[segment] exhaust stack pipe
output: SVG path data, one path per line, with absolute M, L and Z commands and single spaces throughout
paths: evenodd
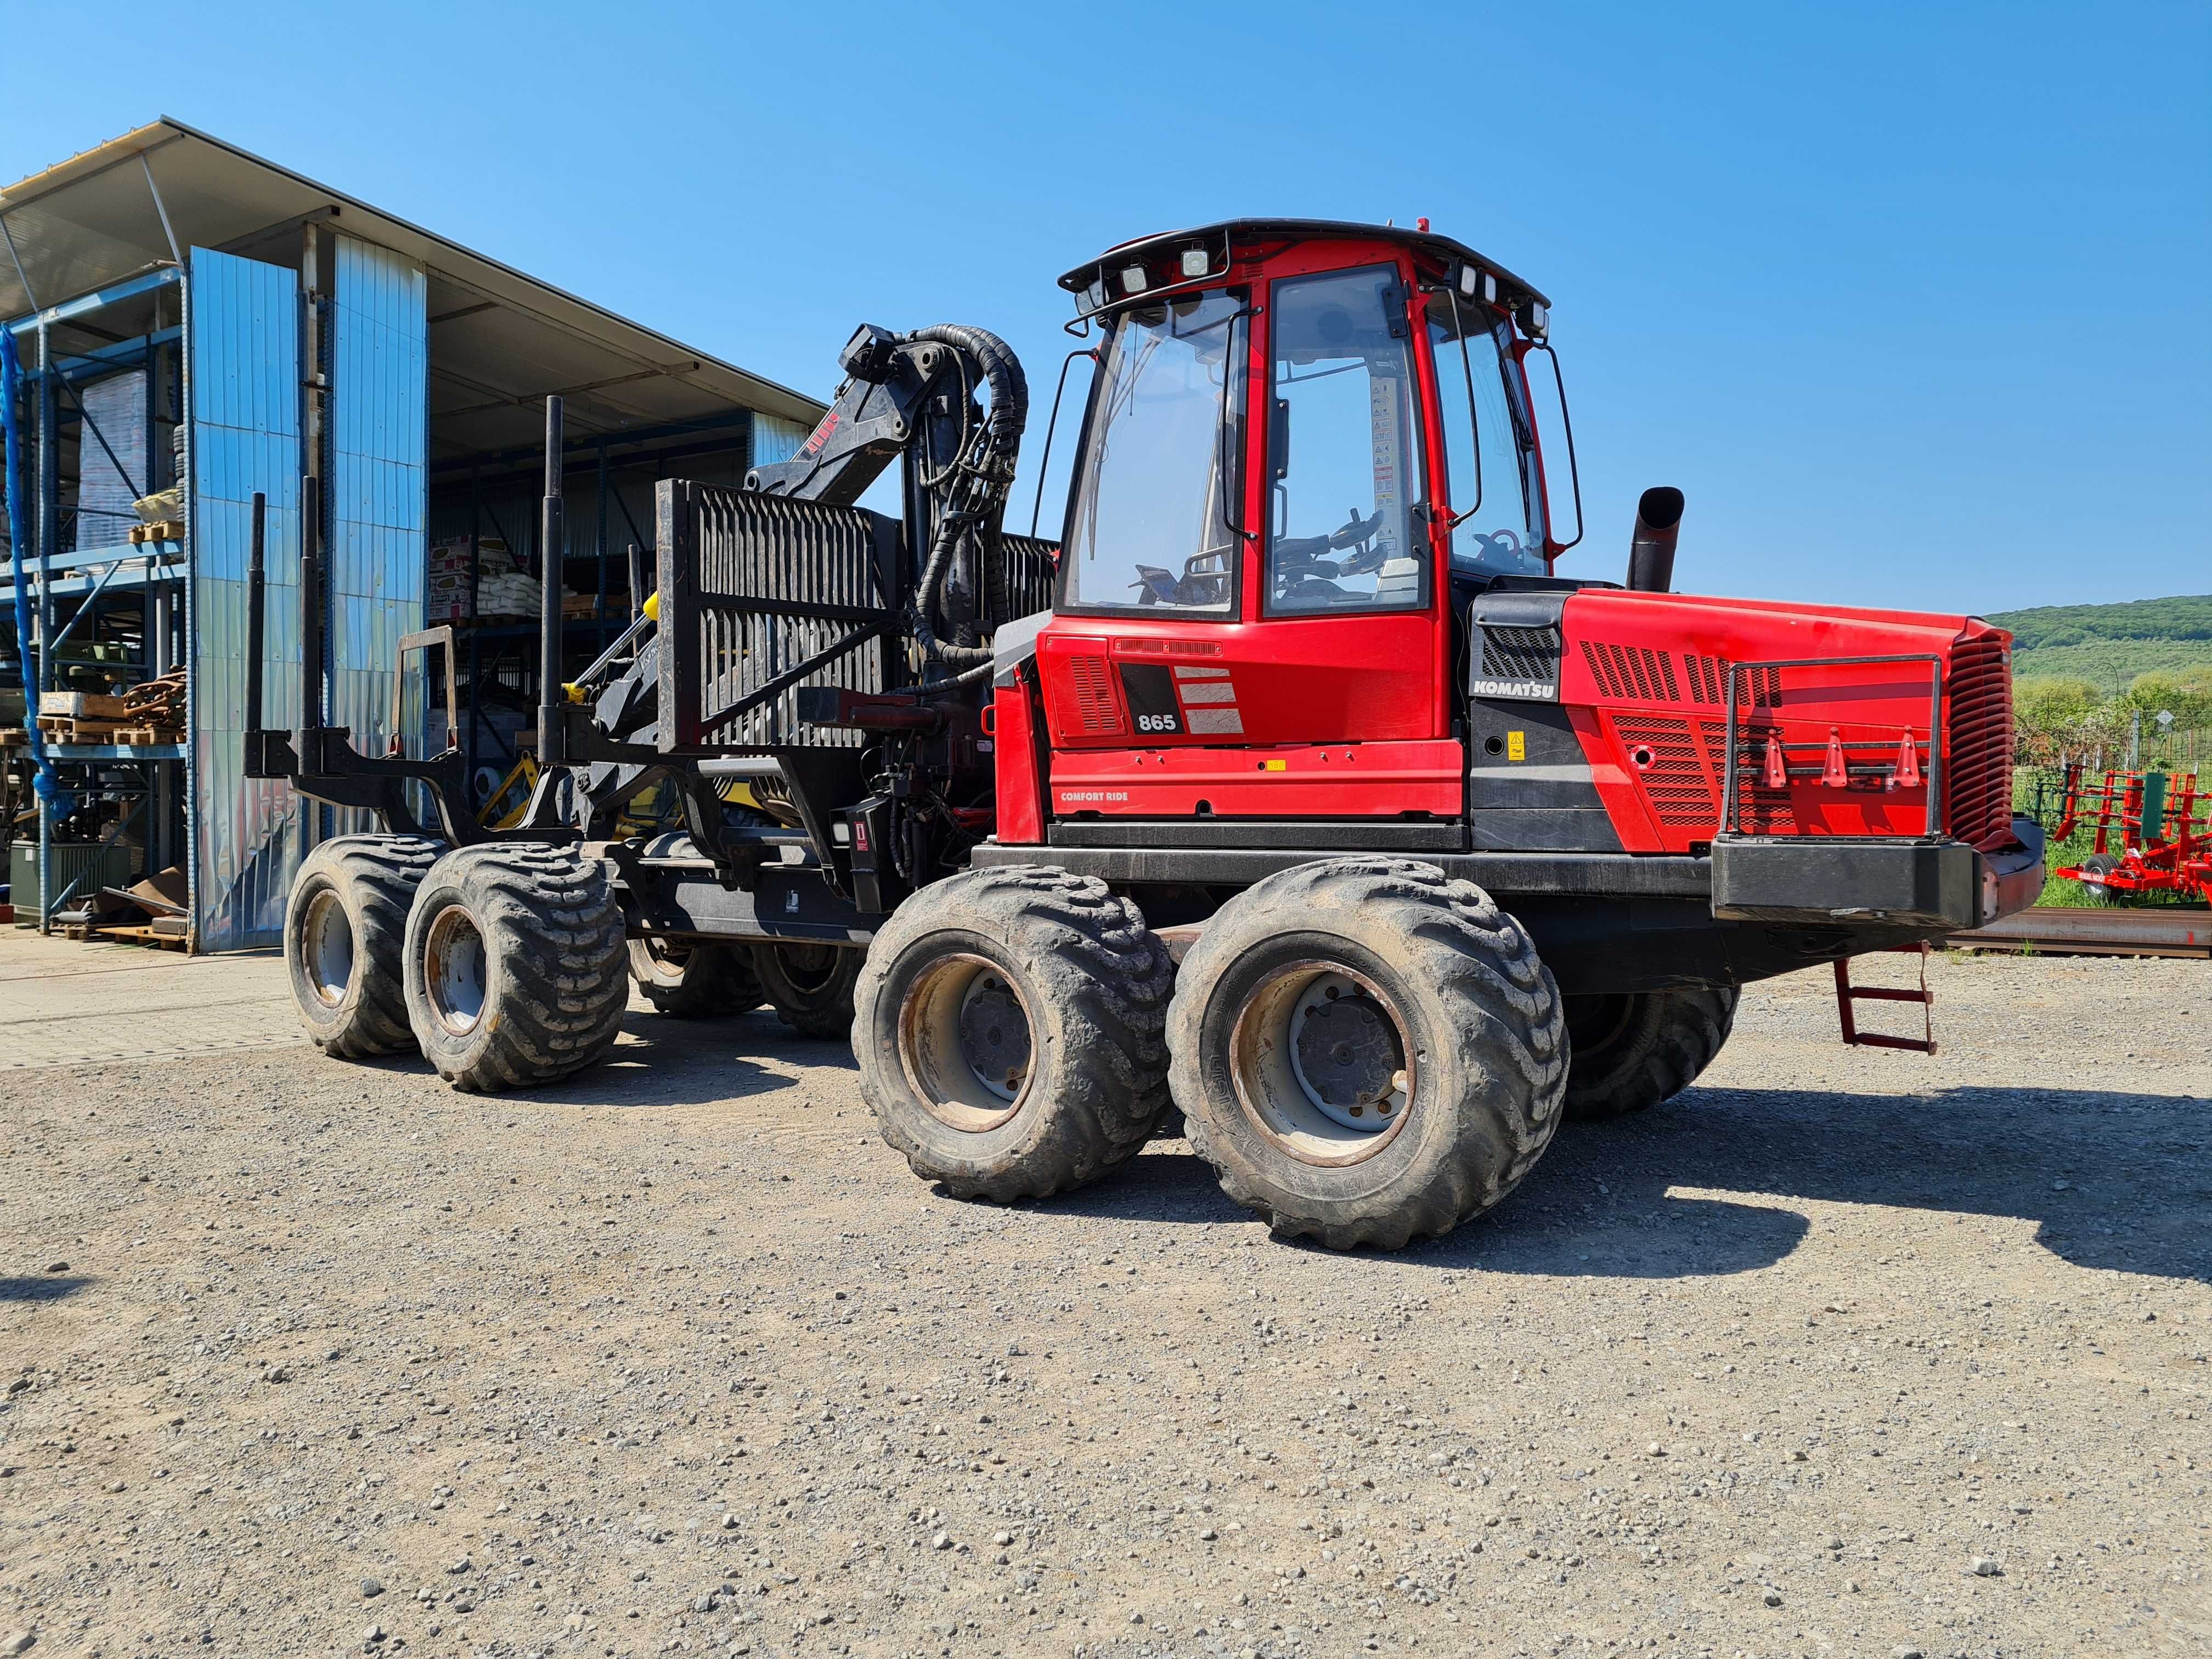
M 1679 527 L 1686 501 L 1681 490 L 1671 487 L 1654 487 L 1640 496 L 1628 564 L 1626 586 L 1630 590 L 1661 592 L 1670 592 Z

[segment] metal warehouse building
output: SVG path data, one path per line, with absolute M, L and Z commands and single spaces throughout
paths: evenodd
M 167 118 L 0 191 L 0 310 L 21 363 L 14 405 L 21 545 L 11 548 L 0 653 L 22 676 L 24 742 L 4 751 L 19 799 L 38 801 L 36 836 L 19 832 L 11 860 L 17 920 L 46 925 L 98 890 L 174 866 L 184 871 L 189 947 L 206 952 L 277 942 L 284 895 L 305 850 L 348 817 L 242 775 L 246 574 L 252 496 L 267 495 L 271 664 L 299 663 L 297 578 L 302 480 L 319 488 L 331 559 L 325 624 L 332 718 L 374 753 L 394 735 L 398 639 L 441 619 L 462 627 L 463 739 L 486 793 L 514 762 L 536 694 L 536 626 L 509 598 L 534 573 L 544 397 L 567 399 L 568 633 L 579 664 L 629 620 L 629 546 L 651 549 L 653 486 L 665 477 L 738 483 L 750 465 L 790 455 L 823 405 Z M 30 788 L 41 694 L 90 685 L 114 691 L 180 670 L 185 692 L 174 740 L 57 728 L 44 744 L 46 789 Z M 266 690 L 270 725 L 294 722 L 295 675 L 272 665 Z M 397 718 L 411 750 L 433 726 L 429 709 L 408 705 Z M 516 574 L 487 578 L 495 556 Z

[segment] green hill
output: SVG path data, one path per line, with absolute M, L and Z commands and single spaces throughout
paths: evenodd
M 2173 670 L 2212 662 L 2212 594 L 2111 604 L 2043 607 L 1988 616 L 1988 620 L 2014 633 L 2016 644 L 2013 669 L 2016 677 L 2060 676 L 2088 679 L 2109 695 L 2124 691 L 2137 674 L 2151 670 Z

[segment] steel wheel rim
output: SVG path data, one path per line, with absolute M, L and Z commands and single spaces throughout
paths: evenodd
M 423 971 L 426 993 L 434 1016 L 444 1029 L 457 1036 L 467 1036 L 481 1021 L 488 994 L 488 960 L 483 935 L 465 908 L 457 904 L 446 907 L 433 920 L 425 933 Z
M 1019 988 L 999 964 L 976 954 L 961 953 L 939 957 L 917 975 L 900 1004 L 897 1038 L 900 1060 L 909 1085 L 931 1115 L 949 1127 L 971 1133 L 985 1133 L 1011 1121 L 1021 1110 L 1033 1079 L 1035 1020 Z
M 325 886 L 312 897 L 300 933 L 300 966 L 313 994 L 325 1006 L 335 1007 L 343 1002 L 352 983 L 355 952 L 352 923 L 337 890 Z
M 1417 1101 L 1417 1066 L 1403 1012 L 1375 981 L 1340 963 L 1310 958 L 1274 969 L 1247 995 L 1232 1024 L 1228 1054 L 1232 1083 L 1245 1118 L 1268 1142 L 1302 1163 L 1334 1168 L 1358 1164 L 1376 1155 L 1402 1132 Z

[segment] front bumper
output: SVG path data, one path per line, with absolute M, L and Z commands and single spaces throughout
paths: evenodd
M 1716 840 L 1711 854 L 1712 915 L 1724 920 L 1830 925 L 1879 924 L 1947 933 L 1983 927 L 2032 905 L 2045 883 L 2043 832 L 2033 821 L 2016 817 L 2012 824 L 2017 847 L 1986 854 L 1958 842 L 1794 836 L 1739 836 Z

